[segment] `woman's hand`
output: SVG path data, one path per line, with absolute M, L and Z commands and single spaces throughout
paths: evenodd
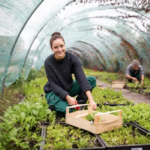
M 75 105 L 77 101 L 76 100 L 76 99 L 68 95 L 67 94 L 66 99 L 67 101 L 70 106 Z
M 89 103 L 92 105 L 93 110 L 96 110 L 97 108 L 97 103 L 96 105 L 95 101 L 93 101 Z
M 143 84 L 143 80 L 141 83 L 141 86 L 143 86 L 144 82 Z
M 93 110 L 96 110 L 97 109 L 97 105 L 93 99 L 92 94 L 91 96 L 91 91 L 89 90 L 85 92 L 87 93 L 86 94 L 89 100 L 89 102 L 92 106 Z

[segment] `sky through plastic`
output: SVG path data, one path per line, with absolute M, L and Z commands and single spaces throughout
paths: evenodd
M 65 40 L 67 50 L 77 55 L 80 59 L 84 67 L 115 72 L 121 71 L 124 72 L 128 64 L 134 59 L 139 59 L 144 68 L 145 73 L 150 73 L 150 0 L 79 0 L 75 1 L 71 0 L 20 0 L 10 0 L 8 1 L 0 0 L 0 92 L 2 89 L 3 85 L 8 86 L 12 84 L 18 77 L 22 76 L 27 77 L 32 67 L 38 70 L 43 66 L 45 60 L 52 52 L 49 45 L 49 40 L 53 32 L 57 31 L 61 33 Z

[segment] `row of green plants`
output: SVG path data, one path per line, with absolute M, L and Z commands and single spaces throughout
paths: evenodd
M 118 129 L 117 129 L 103 133 L 100 134 L 102 135 L 100 135 L 102 139 L 106 142 L 108 146 L 112 146 L 127 145 L 145 144 L 150 144 L 150 136 L 149 138 L 148 133 L 146 136 L 141 134 L 140 134 L 139 130 L 138 132 L 136 127 L 134 131 L 131 124 L 128 128 L 128 126 L 124 125 L 124 126 Z
M 43 139 L 44 138 L 40 137 L 40 126 L 42 121 L 44 121 L 49 120 L 50 122 L 53 121 L 54 117 L 54 116 L 50 109 L 48 109 L 46 102 L 43 102 L 44 100 L 43 98 L 42 102 L 32 102 L 33 101 L 28 102 L 24 102 L 9 108 L 6 112 L 5 111 L 4 117 L 1 117 L 2 121 L 2 123 L 0 123 L 0 149 L 3 150 L 8 149 L 12 150 L 25 149 L 31 149 L 29 148 L 36 149 L 39 145 L 39 144 Z
M 114 81 L 119 80 L 125 80 L 125 75 L 121 73 L 112 73 L 108 72 L 110 73 L 102 71 L 100 72 L 101 71 L 96 71 L 89 69 L 83 68 L 85 69 L 83 69 L 86 76 L 94 76 L 101 81 L 103 81 L 110 84 Z
M 91 148 L 98 147 L 100 146 L 95 136 L 90 135 L 87 131 L 81 130 L 77 128 L 76 127 L 57 124 L 52 123 L 47 127 L 46 142 L 45 146 L 44 147 L 45 150 L 63 149 L 83 148 Z
M 125 76 L 125 74 L 119 73 L 112 73 L 104 72 L 96 71 L 89 69 L 85 69 L 84 67 L 84 72 L 86 75 L 87 76 L 94 76 L 101 81 L 103 81 L 107 83 L 112 84 L 113 81 L 117 81 L 118 80 L 122 81 L 126 81 L 126 88 L 127 88 L 132 91 L 136 93 L 139 93 L 143 95 L 150 95 L 150 80 L 147 76 L 146 78 L 145 76 L 144 83 L 141 87 L 141 84 L 136 83 L 138 82 L 133 82 L 131 83 L 127 82 L 127 80 Z
M 128 83 L 125 85 L 129 88 L 137 89 L 140 88 L 144 88 L 142 89 L 149 88 L 150 86 L 150 81 L 146 76 L 144 79 L 144 84 L 142 85 L 137 83 L 137 82 Z
M 120 104 L 129 105 L 134 103 L 130 101 L 122 96 L 122 92 L 120 91 L 116 92 L 114 89 L 110 89 L 109 87 L 106 89 L 100 89 L 99 87 L 95 87 L 92 93 L 92 95 L 96 103 L 101 104 L 107 103 L 112 104 Z
M 39 95 L 39 98 L 45 95 L 44 92 L 44 90 L 43 90 L 45 83 L 46 85 L 47 79 L 44 77 L 40 78 L 35 78 L 37 79 L 30 81 L 32 82 L 27 82 L 24 86 L 24 90 L 23 94 L 26 95 L 27 99 L 28 99 L 29 96 L 29 100 L 33 100 L 30 98 L 33 97 L 37 95 Z
M 0 149 L 3 150 L 9 149 L 10 150 L 20 150 L 24 149 L 27 150 L 34 149 L 32 150 L 39 149 L 37 148 L 41 145 L 41 141 L 44 139 L 40 136 L 41 134 L 41 123 L 45 122 L 46 121 L 50 122 L 54 122 L 56 117 L 55 118 L 55 113 L 48 109 L 48 105 L 45 99 L 44 94 L 43 88 L 47 80 L 45 77 L 41 77 L 43 78 L 37 78 L 33 80 L 23 82 L 18 79 L 12 86 L 17 88 L 23 86 L 24 87 L 22 92 L 26 97 L 25 101 L 8 108 L 5 112 L 3 117 L 0 117 L 2 121 L 0 124 Z
M 144 83 L 143 85 L 136 83 L 138 82 L 131 83 L 127 83 L 126 86 L 128 89 L 133 91 L 137 93 L 139 93 L 145 95 L 150 95 L 150 80 L 146 77 L 145 76 Z

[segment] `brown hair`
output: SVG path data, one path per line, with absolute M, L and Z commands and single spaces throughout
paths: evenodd
M 50 44 L 51 48 L 52 46 L 52 44 L 54 40 L 59 39 L 63 39 L 61 40 L 65 43 L 64 39 L 59 32 L 55 32 L 51 35 Z
M 134 59 L 131 63 L 133 67 L 139 67 L 140 63 L 139 61 L 135 59 L 135 61 Z

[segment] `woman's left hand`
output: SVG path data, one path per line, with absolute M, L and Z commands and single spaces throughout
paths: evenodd
M 92 105 L 93 110 L 96 110 L 97 108 L 97 104 L 93 101 L 89 103 Z
M 91 96 L 91 91 L 89 90 L 85 92 L 89 100 L 89 102 L 92 106 L 93 110 L 96 110 L 97 109 L 97 105 L 93 99 L 92 94 Z
M 141 83 L 141 86 L 143 86 L 143 80 Z

